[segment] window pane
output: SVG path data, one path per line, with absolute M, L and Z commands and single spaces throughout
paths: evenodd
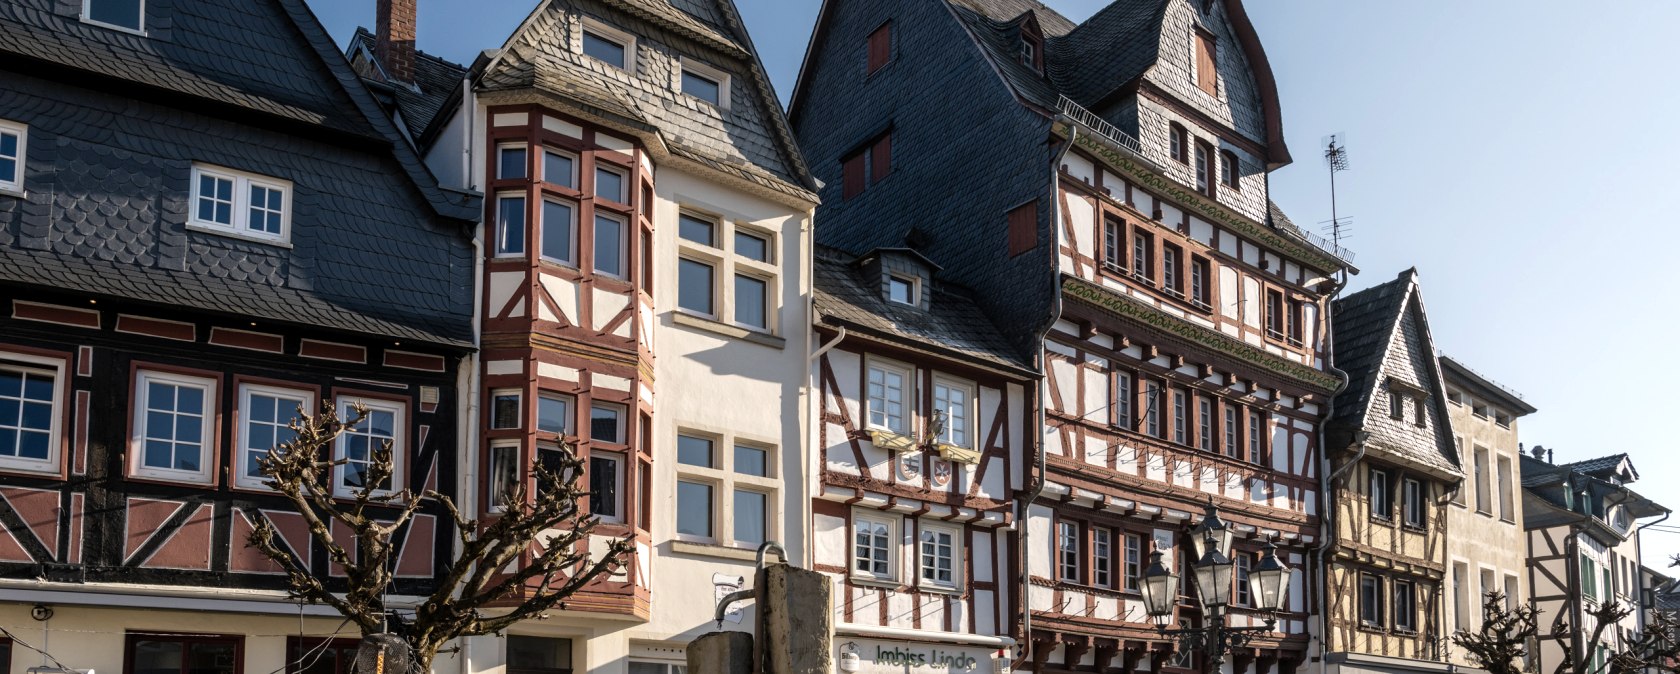
M 507 668 L 511 670 L 531 672 L 570 672 L 572 664 L 572 641 L 566 638 L 508 635 L 506 639 L 506 652 Z
M 518 445 L 491 446 L 490 453 L 490 486 L 489 503 L 491 507 L 500 507 L 508 503 L 518 479 L 519 470 Z
M 768 477 L 768 451 L 764 449 L 737 445 L 734 451 L 734 472 L 742 474 L 763 477 Z
M 141 8 L 141 0 L 87 0 L 87 19 L 110 25 L 137 30 L 142 29 Z
M 131 647 L 132 667 L 133 674 L 182 674 L 182 658 L 184 654 L 184 644 L 178 641 L 157 641 L 145 640 L 134 642 Z
M 526 177 L 527 161 L 527 149 L 523 147 L 499 148 L 499 160 L 498 177 L 502 179 L 522 179 Z
M 608 456 L 592 456 L 590 460 L 590 507 L 592 513 L 602 518 L 615 519 L 620 518 L 619 507 L 620 463 L 616 458 Z
M 737 275 L 735 279 L 735 322 L 752 327 L 767 328 L 767 284 L 763 280 L 747 276 Z
M 623 224 L 617 220 L 606 216 L 596 215 L 594 250 L 595 261 L 594 265 L 597 272 L 613 276 L 623 276 Z
M 589 30 L 584 30 L 582 38 L 582 49 L 584 54 L 611 64 L 622 69 L 626 66 L 625 58 L 626 54 L 625 45 Z
M 622 407 L 605 403 L 595 403 L 591 409 L 591 439 L 604 442 L 619 444 L 624 444 L 623 429 L 623 415 L 624 411 Z
M 617 172 L 597 167 L 596 172 L 596 188 L 595 193 L 599 197 L 622 203 L 628 201 L 624 195 L 624 177 Z
M 737 489 L 734 495 L 733 538 L 736 543 L 756 546 L 766 539 L 767 496 L 762 493 Z
M 518 428 L 520 424 L 520 395 L 516 393 L 504 393 L 493 396 L 491 416 L 491 429 L 505 429 Z
M 17 159 L 10 157 L 0 156 L 0 182 L 13 183 L 18 182 Z
M 0 370 L 0 455 L 41 460 L 45 460 L 50 452 L 49 436 L 52 426 L 53 376 L 31 372 Z
M 575 168 L 574 159 L 568 155 L 551 152 L 544 152 L 543 180 L 549 183 L 571 187 L 575 187 Z
M 708 484 L 685 481 L 678 481 L 678 533 L 707 537 L 713 536 L 712 502 L 713 487 Z
M 679 285 L 678 303 L 681 308 L 709 315 L 715 314 L 713 273 L 713 269 L 710 265 L 686 258 L 680 258 L 678 279 Z
M 525 197 L 504 197 L 499 200 L 496 255 L 519 255 L 525 252 Z
M 714 467 L 713 458 L 713 442 L 709 439 L 678 435 L 678 462 L 683 464 L 710 468 Z
M 716 246 L 714 234 L 715 226 L 711 221 L 682 213 L 679 217 L 679 236 L 686 240 L 708 246 Z
M 685 68 L 682 73 L 682 88 L 684 93 L 706 101 L 716 105 L 720 104 L 720 85 L 716 80 L 693 72 Z
M 758 236 L 737 231 L 735 235 L 735 254 L 757 261 L 766 262 L 770 261 L 768 240 Z
M 542 215 L 542 257 L 563 262 L 573 262 L 574 220 L 574 208 L 568 203 L 544 200 Z
M 544 396 L 539 398 L 538 405 L 538 431 L 550 433 L 569 434 L 571 429 L 570 401 L 563 398 Z
M 895 277 L 889 277 L 888 282 L 888 296 L 891 301 L 903 304 L 912 305 L 916 304 L 916 300 L 914 296 L 914 287 L 912 283 L 906 280 Z

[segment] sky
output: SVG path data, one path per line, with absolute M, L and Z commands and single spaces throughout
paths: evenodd
M 1626 451 L 1643 477 L 1633 488 L 1674 508 L 1680 500 L 1660 486 L 1680 476 L 1680 443 L 1664 433 L 1666 375 L 1680 371 L 1675 345 L 1680 319 L 1674 295 L 1680 286 L 1662 261 L 1634 256 L 1635 251 L 1680 251 L 1680 232 L 1666 206 L 1680 190 L 1671 172 L 1680 167 L 1679 79 L 1672 74 L 1667 27 L 1680 22 L 1680 3 L 1625 2 L 1585 3 L 1562 0 L 1419 0 L 1401 3 L 1330 0 L 1250 0 L 1247 4 L 1278 82 L 1285 134 L 1296 163 L 1273 172 L 1271 197 L 1305 229 L 1332 217 L 1321 141 L 1331 133 L 1346 134 L 1352 169 L 1338 176 L 1339 213 L 1354 220 L 1346 245 L 1358 254 L 1350 292 L 1391 279 L 1416 266 L 1437 348 L 1520 394 L 1540 412 L 1518 421 L 1523 443 L 1551 448 L 1560 463 Z M 535 4 L 535 0 L 420 0 L 420 49 L 465 64 L 482 49 L 497 48 Z M 816 0 L 736 0 L 781 98 L 791 93 L 820 2 Z M 340 45 L 361 25 L 372 27 L 374 0 L 309 0 Z M 1658 567 L 1680 550 L 1680 533 L 1645 531 L 1645 564 Z M 1108 0 L 1049 0 L 1047 4 L 1078 22 L 1107 4 Z

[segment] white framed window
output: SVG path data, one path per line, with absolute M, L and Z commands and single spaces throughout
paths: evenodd
M 590 494 L 589 499 L 591 513 L 604 522 L 624 522 L 624 500 L 625 461 L 624 455 L 616 453 L 591 451 L 589 458 L 589 466 L 588 470 Z
M 57 359 L 5 352 L 0 354 L 0 469 L 47 473 L 58 472 L 61 467 L 61 419 L 65 410 L 62 384 L 65 380 L 65 361 Z
M 502 180 L 522 180 L 527 178 L 529 174 L 529 147 L 524 144 L 502 144 L 497 147 L 498 156 L 496 178 Z
M 1385 627 L 1383 583 L 1381 577 L 1371 574 L 1360 574 L 1359 604 L 1360 623 L 1365 626 L 1380 629 Z
M 1411 478 L 1404 478 L 1402 484 L 1405 503 L 1403 504 L 1404 524 L 1414 527 L 1424 527 L 1426 522 L 1426 501 L 1428 497 L 1427 490 L 1424 483 L 1419 480 Z
M 873 580 L 888 581 L 896 580 L 897 534 L 900 518 L 891 515 L 854 511 L 853 522 L 853 559 L 852 572 L 854 576 Z
M 616 278 L 625 278 L 626 270 L 626 247 L 627 225 L 622 217 L 598 211 L 595 216 L 594 239 L 594 271 L 599 274 Z
M 524 255 L 527 229 L 526 196 L 522 193 L 506 193 L 497 196 L 497 201 L 494 255 L 498 257 L 518 257 Z
M 872 358 L 868 364 L 867 379 L 867 427 L 887 430 L 901 435 L 908 434 L 910 414 L 908 404 L 912 391 L 912 370 L 907 366 Z
M 280 445 L 296 440 L 296 433 L 290 427 L 291 422 L 298 418 L 300 408 L 306 415 L 315 413 L 315 393 L 305 390 L 247 383 L 239 385 L 238 430 L 238 452 L 236 458 L 236 486 L 248 488 L 263 488 L 265 479 L 260 470 L 259 459 L 265 457 L 271 448 L 278 450 Z
M 684 429 L 677 436 L 678 499 L 676 516 L 679 538 L 755 550 L 778 530 L 777 495 L 780 491 L 780 480 L 774 469 L 776 449 L 773 445 L 723 433 Z
M 595 196 L 622 204 L 628 203 L 626 188 L 626 174 L 624 170 L 602 163 L 597 163 L 595 169 Z
M 576 189 L 577 184 L 577 165 L 576 156 L 569 152 L 545 147 L 543 151 L 542 180 L 548 183 Z
M 1058 522 L 1056 545 L 1058 577 L 1061 581 L 1075 583 L 1081 582 L 1081 552 L 1080 525 L 1076 522 L 1063 520 Z
M 1238 606 L 1252 606 L 1252 589 L 1250 583 L 1250 575 L 1253 569 L 1253 553 L 1242 551 L 1234 551 L 1234 566 L 1233 581 L 1235 586 L 1232 594 L 1233 602 Z
M 491 393 L 490 416 L 490 429 L 495 430 L 516 429 L 522 427 L 522 392 L 518 389 L 497 389 Z
M 960 590 L 962 586 L 962 532 L 960 528 L 942 524 L 937 524 L 918 520 L 919 580 L 920 586 L 953 591 Z
M 284 243 L 289 242 L 292 186 L 289 181 L 225 168 L 194 164 L 191 174 L 191 211 L 187 227 L 192 229 L 268 243 Z
M 539 394 L 537 402 L 538 432 L 557 434 L 563 437 L 574 435 L 574 400 L 571 396 L 546 392 Z
M 717 237 L 720 226 L 714 218 L 684 211 L 679 214 L 679 226 L 678 230 L 679 238 L 689 242 L 709 247 L 717 247 Z
M 1162 437 L 1161 419 L 1162 413 L 1162 392 L 1159 384 L 1154 381 L 1144 381 L 1144 430 L 1147 435 L 1158 438 Z
M 887 299 L 891 302 L 911 306 L 919 306 L 919 296 L 920 284 L 919 279 L 893 274 L 887 277 Z
M 1097 527 L 1092 530 L 1092 543 L 1093 585 L 1103 588 L 1113 589 L 1113 572 L 1114 564 L 1112 531 L 1106 528 Z
M 618 404 L 596 401 L 591 404 L 590 439 L 594 441 L 620 445 L 627 444 L 626 429 L 626 406 Z
M 507 502 L 522 476 L 522 463 L 520 442 L 516 440 L 497 440 L 492 442 L 489 451 L 489 469 L 487 505 L 490 512 L 505 512 Z
M 684 255 L 678 258 L 678 307 L 683 310 L 714 318 L 717 312 L 715 263 Z
M 942 377 L 936 377 L 934 381 L 934 413 L 943 413 L 944 424 L 936 441 L 962 448 L 974 448 L 973 433 L 974 385 Z
M 334 459 L 346 461 L 344 465 L 335 468 L 334 491 L 336 496 L 346 497 L 365 485 L 375 452 L 389 442 L 392 455 L 392 474 L 383 484 L 373 485 L 375 494 L 386 494 L 396 491 L 403 482 L 406 453 L 406 404 L 382 399 L 342 396 L 337 399 L 338 413 L 342 419 L 353 419 L 355 414 L 353 407 L 357 402 L 366 406 L 368 413 L 363 421 L 342 433 L 335 444 Z
M 721 217 L 684 208 L 679 215 L 678 229 L 677 290 L 679 310 L 757 332 L 772 333 L 777 331 L 779 270 L 772 260 L 774 235 Z
M 1416 588 L 1414 582 L 1398 579 L 1392 582 L 1393 594 L 1393 620 L 1392 624 L 1395 630 L 1405 632 L 1413 632 L 1417 631 Z
M 749 260 L 768 264 L 773 263 L 772 252 L 772 237 L 768 234 L 759 234 L 737 228 L 734 239 L 735 253 L 740 256 Z
M 1143 537 L 1137 534 L 1127 533 L 1124 537 L 1124 591 L 1139 591 L 1144 566 L 1143 559 Z
M 543 200 L 541 215 L 541 255 L 544 260 L 576 267 L 576 207 L 571 201 L 549 197 Z
M 214 423 L 217 401 L 217 383 L 216 379 L 142 369 L 137 376 L 133 415 L 134 435 L 132 442 L 132 474 L 142 477 L 210 484 L 213 478 L 212 466 L 214 455 Z
M 1114 411 L 1115 425 L 1130 431 L 1136 431 L 1137 421 L 1134 412 L 1135 393 L 1133 376 L 1130 372 L 1122 371 L 1115 371 L 1115 392 Z
M 734 277 L 733 315 L 735 324 L 757 330 L 766 330 L 768 326 L 768 311 L 770 282 L 755 275 L 736 273 Z
M 635 68 L 636 39 L 633 35 L 592 19 L 584 18 L 579 43 L 579 53 L 603 62 L 619 69 L 634 72 Z
M 27 149 L 27 127 L 23 124 L 0 119 L 0 192 L 22 193 L 24 189 L 24 173 L 26 169 Z
M 140 34 L 144 34 L 145 0 L 83 0 L 81 18 L 83 22 Z
M 679 76 L 680 80 L 679 85 L 682 93 L 706 102 L 721 109 L 728 109 L 730 105 L 730 76 L 721 70 L 685 57 L 682 60 Z

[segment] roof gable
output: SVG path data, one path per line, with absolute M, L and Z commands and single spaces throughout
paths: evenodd
M 814 186 L 771 85 L 732 0 L 543 0 L 509 37 L 501 50 L 484 66 L 475 83 L 480 93 L 533 88 L 573 104 L 579 112 L 630 132 L 656 137 L 654 151 L 669 153 L 812 203 Z M 572 48 L 582 20 L 600 21 L 637 36 L 633 73 L 603 68 Z M 675 87 L 677 63 L 684 58 L 695 59 L 730 75 L 730 106 L 721 109 L 683 95 Z
M 1328 422 L 1341 429 L 1365 431 L 1368 445 L 1446 476 L 1460 475 L 1460 460 L 1452 440 L 1445 391 L 1414 270 L 1404 271 L 1394 280 L 1337 301 L 1333 314 L 1335 366 L 1348 374 L 1350 385 L 1337 397 L 1335 416 Z M 1392 396 L 1402 396 L 1408 401 L 1399 418 L 1392 418 L 1387 407 Z M 1424 423 L 1418 425 L 1414 406 L 1423 401 Z

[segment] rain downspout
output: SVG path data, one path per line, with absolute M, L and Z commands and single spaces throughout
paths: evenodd
M 1356 455 L 1348 462 L 1333 472 L 1320 469 L 1320 487 L 1318 500 L 1323 520 L 1322 539 L 1312 553 L 1312 566 L 1320 571 L 1319 593 L 1321 606 L 1317 616 L 1319 645 L 1318 672 L 1323 674 L 1327 665 L 1328 633 L 1327 616 L 1327 566 L 1324 562 L 1325 552 L 1335 538 L 1335 506 L 1326 507 L 1334 480 L 1358 464 L 1365 454 L 1368 434 L 1360 430 L 1355 436 Z M 1323 420 L 1318 426 L 1318 445 L 1324 456 L 1325 468 L 1329 466 L 1327 426 L 1335 411 L 1335 399 L 1348 387 L 1349 375 L 1334 366 L 1333 300 L 1346 285 L 1345 275 L 1337 281 L 1326 299 L 1324 317 L 1325 367 L 1332 373 L 1338 375 L 1339 383 L 1328 399 Z
M 1031 657 L 1034 642 L 1031 635 L 1030 582 L 1026 582 L 1030 577 L 1030 509 L 1046 488 L 1046 460 L 1043 442 L 1045 418 L 1045 402 L 1041 400 L 1034 406 L 1033 442 L 1037 463 L 1037 481 L 1032 492 L 1025 501 L 1018 519 L 1023 577 L 1021 601 L 1023 639 L 1021 651 L 1011 668 L 1017 669 Z M 1051 275 L 1052 285 L 1051 291 L 1052 303 L 1044 324 L 1033 342 L 1035 367 L 1039 376 L 1039 390 L 1035 391 L 1035 397 L 1042 392 L 1042 382 L 1047 375 L 1044 342 L 1060 316 L 1062 309 L 1061 297 L 1059 264 Z M 1055 157 L 1051 170 L 1052 220 L 1051 232 L 1058 231 L 1061 215 L 1059 192 L 1059 169 L 1062 160 L 1073 145 L 1078 133 L 1077 125 L 1068 124 L 1069 137 Z

